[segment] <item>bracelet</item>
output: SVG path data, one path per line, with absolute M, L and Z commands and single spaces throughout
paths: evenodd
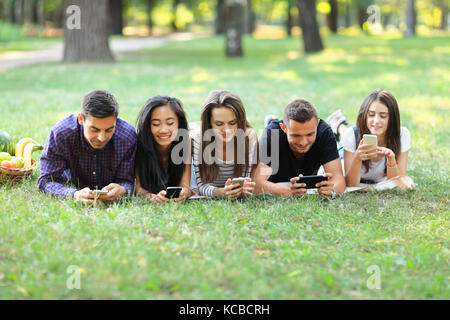
M 396 167 L 398 165 L 398 161 L 395 161 L 397 162 L 393 165 L 389 165 L 386 161 L 386 166 L 390 168 Z

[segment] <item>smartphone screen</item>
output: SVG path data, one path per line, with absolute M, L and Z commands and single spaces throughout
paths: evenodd
M 376 135 L 372 135 L 367 134 L 363 135 L 363 140 L 364 144 L 370 144 L 376 147 L 377 147 L 377 137 Z
M 305 183 L 306 185 L 307 186 L 303 188 L 310 189 L 317 188 L 316 185 L 318 183 L 324 181 L 326 181 L 328 178 L 322 175 L 315 175 L 311 176 L 300 176 L 298 181 L 296 182 L 299 183 Z
M 166 190 L 166 198 L 178 198 L 180 195 L 182 188 L 180 187 L 168 187 Z

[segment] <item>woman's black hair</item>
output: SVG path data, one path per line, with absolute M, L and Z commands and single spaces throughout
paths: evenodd
M 187 139 L 188 125 L 185 113 L 182 107 L 181 101 L 172 97 L 159 95 L 149 99 L 140 112 L 136 120 L 137 134 L 137 150 L 135 160 L 135 166 L 140 182 L 142 188 L 152 193 L 156 194 L 170 186 L 179 186 L 185 167 L 185 160 L 179 164 L 173 163 L 172 151 L 178 144 L 185 144 L 189 145 Z M 151 116 L 154 109 L 163 106 L 170 106 L 178 118 L 178 133 L 171 145 L 169 153 L 168 170 L 168 185 L 165 185 L 164 180 L 165 172 L 162 165 L 161 156 L 158 151 L 157 144 L 154 139 L 151 130 Z M 185 159 L 185 155 L 189 148 L 185 146 L 181 150 L 179 156 Z

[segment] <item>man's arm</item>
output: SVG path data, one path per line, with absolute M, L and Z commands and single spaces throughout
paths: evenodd
M 129 149 L 126 153 L 118 169 L 115 183 L 125 188 L 127 194 L 131 195 L 133 191 L 134 185 L 134 164 L 137 146 L 135 142 Z
M 62 146 L 60 146 L 61 142 L 57 140 L 53 132 L 51 132 L 45 144 L 43 152 L 41 156 L 40 165 L 41 169 L 38 181 L 39 189 L 46 193 L 56 196 L 68 197 L 72 197 L 77 190 L 64 185 L 67 181 L 63 175 L 64 171 L 68 169 L 66 161 L 64 157 L 64 150 L 61 150 Z
M 272 168 L 269 166 L 261 162 L 259 162 L 256 169 L 255 178 L 256 183 L 254 192 L 255 194 L 267 192 L 274 195 L 287 196 L 291 196 L 292 192 L 291 191 L 291 187 L 287 185 L 281 185 L 268 181 L 272 173 Z
M 333 184 L 333 188 L 332 188 L 335 192 L 336 194 L 340 194 L 345 191 L 346 186 L 345 181 L 345 179 L 342 173 L 342 166 L 341 162 L 339 158 L 336 159 L 328 162 L 324 164 L 323 165 L 324 169 L 326 173 L 330 173 L 332 174 L 331 179 L 331 183 Z

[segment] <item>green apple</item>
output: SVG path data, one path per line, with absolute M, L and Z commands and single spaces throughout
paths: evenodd
M 0 162 L 5 161 L 3 160 L 11 161 L 12 159 L 11 155 L 9 153 L 5 152 L 0 152 Z
M 17 168 L 23 168 L 24 166 L 24 159 L 21 157 L 12 157 L 12 159 L 11 160 L 16 162 L 17 166 Z

